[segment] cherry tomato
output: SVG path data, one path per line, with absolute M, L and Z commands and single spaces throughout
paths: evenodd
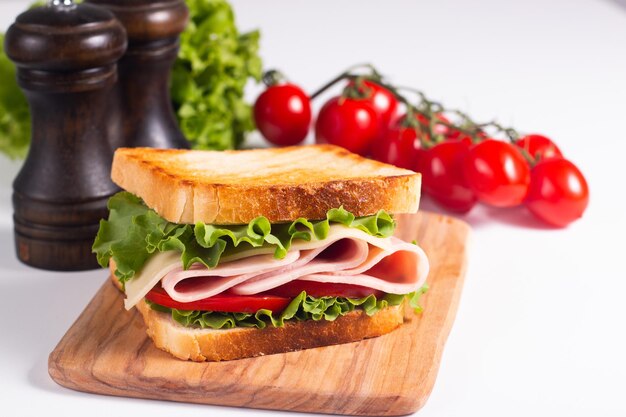
M 477 201 L 477 197 L 467 184 L 463 172 L 463 164 L 469 153 L 470 145 L 464 141 L 448 141 L 440 143 L 425 152 L 418 162 L 417 169 L 422 175 L 422 189 L 440 204 L 450 210 L 463 213 L 467 212 L 473 208 Z
M 459 140 L 464 142 L 470 146 L 473 142 L 472 136 L 456 128 L 441 124 L 437 125 L 440 132 L 438 133 L 443 134 L 446 140 L 457 141 Z M 489 138 L 486 133 L 482 131 L 478 131 L 476 135 L 480 140 L 485 140 Z M 438 117 L 447 122 L 450 123 L 443 115 L 439 115 Z
M 472 145 L 473 141 L 472 137 L 468 134 L 460 131 L 460 130 L 452 128 L 445 126 L 446 130 L 445 135 L 446 140 L 457 141 L 461 141 L 465 142 L 468 146 Z M 488 139 L 487 135 L 484 132 L 480 131 L 476 135 L 482 140 Z
M 294 145 L 304 140 L 308 133 L 311 122 L 311 106 L 309 97 L 301 88 L 292 84 L 281 84 L 268 87 L 257 99 L 254 106 L 254 116 L 257 127 L 264 137 L 270 142 L 276 145 L 283 146 Z
M 540 160 L 551 158 L 562 158 L 563 156 L 560 150 L 553 141 L 543 135 L 535 134 L 531 134 L 522 137 L 517 140 L 515 144 L 526 151 L 532 158 Z
M 379 127 L 381 136 L 384 135 L 386 128 L 396 119 L 397 115 L 398 101 L 391 91 L 380 85 L 372 81 L 366 80 L 362 80 L 362 88 L 371 94 L 367 98 L 371 103 L 373 108 L 379 118 Z M 351 81 L 348 86 L 354 86 L 354 81 Z
M 441 135 L 449 139 L 450 134 L 452 129 L 446 125 L 442 123 L 436 123 L 433 128 L 435 134 Z M 436 121 L 442 121 L 440 122 L 450 123 L 449 119 L 442 114 L 438 113 L 434 115 Z M 420 114 L 417 118 L 422 122 L 428 124 L 429 122 L 426 117 Z
M 440 113 L 436 113 L 434 116 L 437 122 L 433 127 L 433 130 L 436 135 L 444 136 L 445 140 L 450 140 L 454 141 L 458 140 L 462 140 L 469 145 L 473 144 L 470 136 L 456 129 L 443 123 L 451 124 L 450 120 L 444 115 Z M 421 123 L 422 127 L 428 126 L 430 122 L 427 117 L 421 114 L 417 113 L 415 118 Z M 425 139 L 431 139 L 427 134 Z
M 465 159 L 463 168 L 466 180 L 470 188 L 482 202 L 498 207 L 512 207 L 522 203 L 527 193 L 530 180 L 530 168 L 524 157 L 517 147 L 509 143 L 492 139 L 487 139 L 471 148 L 469 154 Z
M 378 122 L 377 115 L 369 100 L 347 98 L 341 97 L 334 97 L 324 104 L 318 115 L 315 127 L 316 141 L 320 143 L 328 143 L 341 146 L 352 152 L 367 156 L 371 146 L 378 134 Z
M 222 294 L 193 302 L 185 303 L 178 302 L 172 299 L 163 288 L 157 285 L 147 294 L 145 298 L 155 303 L 165 307 L 183 310 L 215 311 L 228 312 L 237 312 L 254 313 L 260 309 L 268 309 L 272 311 L 279 312 L 283 310 L 290 303 L 291 299 L 286 297 L 266 295 L 258 295 L 244 296 L 229 294 Z
M 525 204 L 534 215 L 550 224 L 560 227 L 564 227 L 581 217 L 588 205 L 589 199 L 589 189 L 584 176 L 574 164 L 565 159 L 547 159 L 541 161 L 534 166 L 531 172 L 531 181 Z
M 379 161 L 395 165 L 402 168 L 409 169 L 414 169 L 416 162 L 423 152 L 421 142 L 418 136 L 416 129 L 412 127 L 402 126 L 401 123 L 396 123 L 388 129 L 382 139 L 375 141 L 372 145 L 372 157 Z
M 415 117 L 420 123 L 420 128 L 427 131 L 428 127 L 430 124 L 430 120 L 424 115 L 419 113 L 415 113 Z M 436 123 L 433 128 L 435 134 L 439 134 L 445 136 L 448 130 L 448 127 L 442 124 Z M 435 114 L 434 117 L 438 120 L 448 122 L 447 118 L 441 114 Z M 426 134 L 425 138 L 430 140 L 430 136 Z M 405 115 L 403 118 L 407 117 Z
M 336 297 L 361 298 L 374 294 L 378 297 L 382 295 L 382 292 L 371 288 L 355 285 L 348 284 L 328 283 L 300 280 L 295 280 L 288 283 L 267 291 L 263 294 L 292 298 L 297 297 L 303 290 L 309 295 L 315 297 L 331 296 Z

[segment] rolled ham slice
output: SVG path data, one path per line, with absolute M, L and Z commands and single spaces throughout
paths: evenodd
M 167 269 L 161 282 L 164 289 L 172 299 L 181 302 L 192 302 L 216 295 L 227 290 L 239 295 L 251 295 L 270 290 L 297 279 L 321 282 L 350 284 L 368 287 L 388 293 L 401 294 L 409 293 L 422 287 L 425 282 L 429 268 L 427 257 L 419 246 L 405 242 L 395 237 L 385 238 L 374 237 L 360 230 L 337 225 L 332 225 L 328 236 L 325 240 L 295 241 L 284 260 L 277 260 L 269 255 L 259 255 L 224 263 L 213 269 L 195 266 L 186 271 L 180 267 Z
M 129 310 L 144 298 L 147 293 L 165 277 L 169 277 L 171 272 L 175 272 L 175 279 L 171 282 L 171 286 L 179 285 L 187 290 L 181 292 L 181 298 L 195 301 L 198 293 L 215 295 L 247 279 L 269 270 L 276 269 L 282 266 L 291 264 L 300 258 L 300 251 L 296 250 L 290 251 L 284 259 L 277 259 L 264 248 L 258 248 L 257 254 L 227 262 L 221 263 L 215 268 L 209 270 L 201 264 L 194 264 L 186 271 L 181 268 L 181 256 L 179 252 L 173 251 L 160 252 L 150 258 L 139 273 L 125 284 L 125 308 Z M 210 284 L 208 289 L 205 284 Z
M 275 259 L 273 255 L 258 255 L 222 264 L 210 270 L 201 264 L 192 265 L 188 270 L 184 270 L 180 267 L 168 273 L 162 280 L 162 285 L 166 292 L 175 300 L 181 302 L 191 302 L 210 297 L 226 291 L 236 285 L 244 282 L 262 274 L 288 267 L 300 259 L 300 251 L 289 251 L 284 259 Z

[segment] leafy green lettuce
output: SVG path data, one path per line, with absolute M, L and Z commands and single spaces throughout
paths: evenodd
M 28 104 L 24 95 L 17 84 L 15 65 L 9 60 L 4 51 L 4 35 L 0 33 L 0 147 L 0 151 L 11 158 L 24 158 L 27 152 L 29 146 L 31 133 L 31 122 Z
M 254 327 L 262 329 L 270 325 L 274 327 L 283 327 L 286 320 L 312 320 L 317 321 L 321 320 L 332 321 L 356 309 L 362 309 L 369 317 L 388 306 L 395 306 L 400 305 L 406 297 L 411 307 L 417 312 L 423 311 L 419 304 L 420 296 L 428 290 L 426 285 L 419 290 L 405 295 L 386 294 L 380 301 L 374 294 L 364 298 L 355 299 L 339 297 L 312 297 L 303 292 L 298 295 L 281 313 L 274 313 L 266 308 L 253 313 L 234 313 L 203 311 L 187 311 L 168 308 L 146 300 L 152 309 L 170 314 L 175 321 L 186 327 L 221 329 L 229 329 L 237 327 Z
M 127 192 L 120 192 L 109 199 L 108 206 L 110 212 L 108 220 L 102 220 L 92 250 L 97 256 L 97 260 L 102 267 L 106 267 L 112 258 L 116 264 L 116 275 L 122 283 L 127 282 L 141 269 L 150 256 L 158 252 L 175 250 L 180 252 L 183 266 L 187 270 L 193 263 L 201 263 L 209 268 L 215 267 L 222 256 L 234 254 L 243 249 L 254 247 L 267 247 L 274 251 L 275 258 L 284 258 L 294 239 L 309 241 L 314 238 L 321 240 L 327 237 L 331 222 L 358 229 L 377 237 L 390 237 L 395 229 L 395 222 L 389 214 L 381 210 L 376 215 L 358 218 L 342 208 L 329 210 L 325 220 L 315 221 L 300 218 L 290 223 L 280 224 L 272 224 L 263 216 L 258 217 L 246 225 L 224 226 L 206 224 L 200 222 L 193 225 L 171 223 L 161 217 L 153 210 L 147 207 L 139 197 Z
M 256 31 L 240 34 L 237 29 L 232 8 L 225 0 L 186 0 L 190 13 L 190 22 L 181 36 L 179 55 L 172 72 L 171 85 L 171 96 L 182 132 L 190 141 L 194 148 L 207 149 L 228 149 L 237 147 L 243 140 L 245 133 L 254 129 L 254 125 L 250 105 L 243 100 L 244 90 L 249 79 L 260 81 L 262 74 L 262 63 L 258 54 L 260 33 Z

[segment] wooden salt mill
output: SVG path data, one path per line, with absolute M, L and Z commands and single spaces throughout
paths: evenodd
M 189 144 L 178 127 L 170 100 L 169 85 L 170 74 L 179 49 L 179 37 L 188 22 L 189 12 L 184 0 L 85 0 L 89 3 L 101 6 L 113 12 L 126 29 L 128 38 L 128 50 L 118 64 L 119 80 L 115 90 L 111 109 L 115 114 L 111 118 L 121 120 L 122 133 L 110 136 L 119 138 L 111 144 L 114 149 L 121 146 L 131 147 L 190 148 Z
M 18 81 L 29 102 L 32 120 L 32 136 L 29 154 L 13 185 L 15 240 L 18 259 L 29 265 L 50 270 L 83 270 L 99 267 L 91 249 L 100 218 L 107 218 L 106 204 L 109 197 L 119 189 L 110 181 L 112 154 L 106 132 L 106 105 L 112 87 L 116 79 L 116 63 L 126 50 L 126 35 L 123 27 L 108 10 L 85 4 L 74 5 L 71 0 L 50 0 L 47 6 L 32 9 L 20 15 L 6 33 L 5 48 L 7 54 L 17 65 Z

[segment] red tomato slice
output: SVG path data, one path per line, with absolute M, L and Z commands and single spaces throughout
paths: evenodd
M 260 295 L 244 296 L 229 294 L 222 294 L 193 302 L 185 303 L 179 302 L 172 299 L 163 288 L 157 285 L 146 295 L 146 299 L 162 306 L 182 310 L 233 312 L 254 313 L 261 309 L 267 309 L 276 312 L 280 312 L 285 309 L 292 299 L 290 298 L 268 295 Z
M 308 295 L 315 297 L 331 296 L 335 297 L 358 298 L 366 297 L 372 294 L 379 297 L 383 294 L 382 292 L 371 288 L 356 285 L 333 283 L 326 283 L 302 280 L 295 280 L 279 287 L 269 290 L 262 294 L 294 298 L 304 290 Z
M 354 285 L 295 280 L 291 282 L 257 295 L 244 296 L 227 293 L 188 303 L 179 302 L 172 299 L 162 287 L 158 286 L 155 287 L 144 297 L 150 301 L 165 307 L 186 310 L 234 312 L 254 313 L 260 309 L 267 309 L 277 313 L 285 309 L 292 299 L 304 291 L 309 295 L 315 297 L 331 296 L 353 298 L 362 298 L 373 294 L 378 297 L 382 296 L 383 292 L 366 287 Z

